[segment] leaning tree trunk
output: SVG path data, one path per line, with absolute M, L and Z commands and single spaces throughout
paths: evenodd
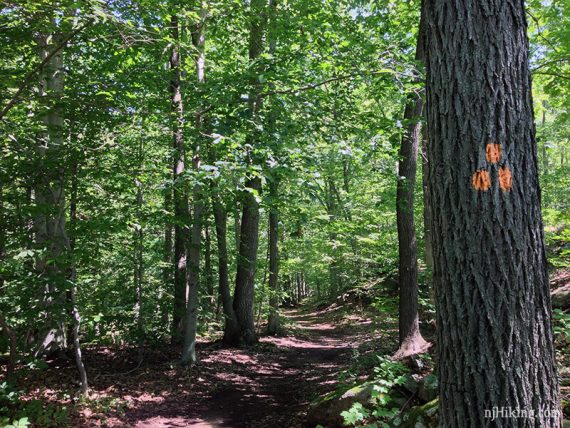
M 249 176 L 246 180 L 242 203 L 242 218 L 239 237 L 239 250 L 237 264 L 236 285 L 233 306 L 240 328 L 240 334 L 239 341 L 249 345 L 257 342 L 254 317 L 254 282 L 256 267 L 259 233 L 259 220 L 260 216 L 258 198 L 261 191 L 261 178 L 248 172 Z M 250 13 L 251 24 L 249 46 L 249 57 L 250 63 L 254 64 L 263 51 L 263 37 L 267 20 L 267 0 L 251 0 Z M 259 95 L 261 87 L 258 75 L 253 75 L 250 80 L 251 88 L 249 96 L 249 104 L 250 116 L 253 122 L 259 122 L 259 110 L 261 106 L 261 99 Z M 253 166 L 255 153 L 252 153 L 257 143 L 258 131 L 252 128 L 246 140 L 246 146 L 250 148 L 247 156 L 248 166 Z
M 471 1 L 427 0 L 427 94 L 430 197 L 433 213 L 434 282 L 437 306 L 440 401 L 440 426 L 453 427 L 515 426 L 520 427 L 559 427 L 561 422 L 540 412 L 555 411 L 560 407 L 553 342 L 550 301 L 540 204 L 535 133 L 532 105 L 526 18 L 523 2 L 488 0 Z M 487 419 L 490 410 L 497 407 L 535 411 L 535 419 Z
M 185 313 L 188 288 L 187 279 L 187 250 L 189 238 L 188 227 L 189 214 L 188 201 L 188 196 L 181 181 L 185 171 L 184 117 L 183 101 L 181 91 L 181 66 L 178 43 L 180 38 L 178 17 L 173 15 L 170 21 L 171 33 L 174 43 L 171 51 L 170 64 L 172 75 L 170 82 L 172 117 L 172 130 L 174 155 L 173 168 L 174 187 L 173 192 L 174 216 L 174 300 L 172 334 L 172 343 L 180 343 L 183 329 L 183 318 Z
M 399 154 L 399 162 L 396 205 L 397 223 L 399 250 L 399 348 L 393 358 L 401 358 L 423 352 L 429 347 L 428 343 L 423 339 L 419 327 L 418 302 L 418 286 L 417 245 L 414 215 L 414 203 L 418 150 L 421 138 L 421 120 L 423 108 L 423 99 L 420 93 L 412 92 L 408 98 L 404 114 L 406 129 L 402 139 Z M 424 52 L 423 24 L 421 19 L 416 51 L 416 60 L 421 62 L 424 58 Z

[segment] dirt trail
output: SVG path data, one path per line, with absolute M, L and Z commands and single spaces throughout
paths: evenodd
M 247 349 L 226 349 L 214 346 L 206 347 L 201 351 L 201 363 L 184 383 L 178 383 L 180 388 L 159 396 L 139 397 L 130 405 L 125 417 L 129 426 L 158 428 L 163 427 L 297 427 L 303 425 L 304 412 L 308 404 L 316 395 L 334 389 L 337 373 L 349 364 L 352 351 L 364 337 L 357 334 L 358 327 L 344 328 L 319 312 L 306 312 L 296 309 L 284 311 L 285 318 L 294 323 L 292 335 L 284 337 L 263 337 L 259 346 Z M 362 321 L 362 327 L 369 323 Z

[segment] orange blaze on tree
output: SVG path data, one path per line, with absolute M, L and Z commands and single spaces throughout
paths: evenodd
M 486 191 L 490 188 L 491 184 L 489 172 L 485 170 L 477 170 L 472 177 L 472 183 L 473 187 L 477 190 Z
M 496 163 L 500 161 L 502 157 L 502 149 L 500 144 L 489 143 L 486 147 L 486 158 L 488 162 L 492 163 Z

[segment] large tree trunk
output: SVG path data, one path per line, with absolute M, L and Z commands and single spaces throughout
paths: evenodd
M 257 257 L 259 226 L 259 205 L 256 198 L 255 191 L 258 195 L 261 190 L 261 182 L 260 178 L 256 177 L 246 181 L 246 187 L 252 190 L 244 192 L 243 205 L 243 211 L 240 232 L 240 250 L 238 255 L 235 293 L 234 295 L 233 306 L 239 326 L 240 330 L 238 342 L 243 342 L 246 344 L 254 344 L 257 340 L 254 322 L 254 285 Z M 230 342 L 237 342 L 233 338 Z
M 532 105 L 524 2 L 488 0 L 472 1 L 427 0 L 427 94 L 430 200 L 433 211 L 434 279 L 437 307 L 440 401 L 440 427 L 514 426 L 519 427 L 559 427 L 561 422 L 538 412 L 559 409 L 559 395 L 555 365 L 549 289 L 547 274 L 537 168 L 537 153 Z M 505 419 L 500 416 L 494 423 L 484 417 L 496 406 L 500 408 L 521 409 L 535 412 L 536 419 Z
M 269 212 L 269 290 L 270 294 L 269 303 L 270 309 L 267 327 L 267 333 L 273 335 L 278 333 L 280 327 L 279 310 L 280 292 L 278 282 L 279 262 L 278 239 L 279 239 L 278 230 L 279 213 L 277 205 L 279 181 L 276 177 L 269 184 L 269 193 L 271 206 Z
M 187 267 L 188 227 L 189 214 L 188 201 L 188 196 L 181 182 L 185 169 L 184 118 L 184 111 L 181 90 L 181 65 L 179 53 L 179 24 L 177 15 L 172 15 L 170 22 L 171 35 L 174 41 L 171 52 L 170 61 L 170 66 L 172 73 L 170 84 L 172 115 L 172 127 L 174 156 L 173 165 L 173 172 L 174 186 L 173 193 L 174 215 L 174 300 L 172 338 L 173 343 L 181 343 L 183 328 L 183 318 L 185 313 L 188 289 Z
M 47 111 L 43 118 L 43 122 L 46 128 L 38 137 L 38 155 L 40 159 L 34 191 L 34 195 L 38 213 L 34 220 L 35 241 L 38 248 L 45 251 L 36 261 L 36 270 L 43 287 L 46 315 L 45 324 L 40 329 L 40 335 L 36 355 L 65 350 L 67 346 L 67 341 L 65 324 L 66 314 L 65 308 L 68 284 L 67 280 L 69 268 L 69 242 L 66 230 L 64 152 L 64 121 L 60 104 L 64 91 L 64 78 L 63 53 L 60 49 L 47 63 L 41 77 L 40 86 L 41 102 Z M 62 35 L 55 34 L 50 36 L 40 35 L 40 56 L 43 61 L 58 45 Z
M 248 174 L 245 184 L 246 189 L 243 193 L 242 206 L 242 216 L 239 239 L 239 250 L 237 264 L 236 285 L 233 306 L 240 328 L 240 340 L 247 344 L 254 344 L 257 340 L 254 321 L 254 283 L 257 259 L 259 222 L 259 204 L 257 199 L 261 192 L 261 181 L 260 177 Z M 249 57 L 250 63 L 254 64 L 263 51 L 263 40 L 267 19 L 267 0 L 252 0 L 250 7 L 250 19 L 251 24 L 249 46 Z M 253 122 L 259 122 L 258 112 L 261 106 L 261 98 L 258 96 L 261 90 L 261 86 L 258 75 L 253 75 L 250 80 L 251 88 L 249 95 L 249 102 L 250 116 Z M 246 139 L 246 147 L 250 147 L 247 157 L 249 167 L 253 165 L 255 153 L 252 153 L 257 145 L 258 133 L 253 126 Z
M 200 281 L 200 260 L 203 216 L 205 207 L 202 192 L 202 187 L 200 183 L 195 183 L 193 190 L 193 218 L 190 245 L 188 252 L 189 297 L 186 315 L 184 343 L 181 362 L 193 364 L 198 360 L 195 351 L 197 328 L 198 292 Z M 205 42 L 204 29 L 206 12 L 203 8 L 200 13 L 201 17 L 192 34 L 192 41 L 196 51 L 196 72 L 198 85 L 203 85 L 205 81 Z M 203 116 L 197 114 L 195 120 L 196 131 L 193 153 L 193 168 L 196 172 L 200 169 L 201 157 L 201 143 L 204 139 L 203 134 L 205 121 Z
M 399 250 L 399 348 L 394 357 L 399 358 L 423 352 L 430 346 L 423 338 L 419 329 L 417 265 L 417 245 L 414 215 L 414 205 L 418 150 L 421 137 L 421 120 L 423 109 L 423 102 L 422 95 L 418 93 L 412 93 L 408 98 L 404 114 L 404 120 L 406 127 L 400 146 L 396 204 L 397 223 Z M 416 60 L 422 61 L 424 57 L 423 21 L 421 19 L 416 51 Z

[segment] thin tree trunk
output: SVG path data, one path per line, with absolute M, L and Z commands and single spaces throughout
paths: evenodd
M 205 284 L 205 288 L 208 294 L 209 299 L 210 307 L 214 307 L 216 303 L 216 299 L 212 277 L 212 254 L 211 246 L 212 248 L 210 226 L 211 225 L 207 224 L 204 229 L 205 250 L 204 261 Z M 208 217 L 208 224 L 209 222 L 209 214 Z
M 163 284 L 168 285 L 172 283 L 172 274 L 173 256 L 172 252 L 173 248 L 172 235 L 172 225 L 170 221 L 166 220 L 164 227 L 164 236 L 163 259 L 164 264 L 163 275 Z M 166 212 L 170 212 L 172 205 L 172 189 L 169 188 L 165 190 L 164 201 L 164 208 Z
M 195 183 L 193 190 L 193 218 L 190 245 L 188 252 L 189 295 L 186 316 L 184 344 L 182 355 L 182 362 L 193 364 L 198 360 L 195 351 L 197 328 L 198 292 L 200 281 L 200 260 L 203 216 L 205 207 L 201 183 Z M 196 58 L 196 69 L 198 85 L 205 85 L 205 40 L 204 29 L 206 12 L 203 8 L 200 12 L 201 17 L 192 35 L 192 41 L 197 53 Z M 197 115 L 195 119 L 196 133 L 192 164 L 194 171 L 199 171 L 201 160 L 201 143 L 204 139 L 202 135 L 204 131 L 204 117 Z
M 429 200 L 429 182 L 427 178 L 428 175 L 429 163 L 427 156 L 427 147 L 428 143 L 427 138 L 427 129 L 423 128 L 422 131 L 422 149 L 421 153 L 422 159 L 422 175 L 423 205 L 423 216 L 424 228 L 425 262 L 428 269 L 431 272 L 433 268 L 433 255 L 431 239 L 432 239 L 431 228 L 431 206 Z
M 173 248 L 173 226 L 170 218 L 170 214 L 168 214 L 165 221 L 164 228 L 163 259 L 162 281 L 165 286 L 168 287 L 173 283 L 173 269 L 174 265 Z M 169 213 L 172 208 L 172 188 L 169 187 L 165 189 L 164 200 L 164 210 Z M 169 320 L 170 312 L 162 308 L 160 317 L 162 325 L 167 326 L 169 325 Z M 163 298 L 164 294 L 161 287 L 158 295 L 159 299 Z
M 329 235 L 329 240 L 332 246 L 332 259 L 329 266 L 330 285 L 329 294 L 329 298 L 333 299 L 336 298 L 342 287 L 339 271 L 338 252 L 336 249 L 336 241 L 338 237 L 337 232 L 331 232 Z M 331 222 L 337 221 L 338 213 L 338 200 L 335 195 L 336 188 L 333 179 L 329 177 L 325 183 L 325 200 L 327 213 Z
M 11 379 L 15 368 L 17 347 L 17 337 L 15 332 L 9 325 L 4 315 L 0 312 L 0 327 L 9 344 L 9 357 L 6 369 L 6 378 Z M 3 183 L 0 181 L 0 262 L 5 262 L 5 246 L 6 241 L 5 232 L 7 229 L 6 219 L 4 215 L 4 206 Z M 5 279 L 0 271 L 0 296 L 3 292 Z
M 393 358 L 400 358 L 423 352 L 430 346 L 423 338 L 419 329 L 417 265 L 417 245 L 414 216 L 414 206 L 417 163 L 417 157 L 421 136 L 421 120 L 423 109 L 423 103 L 422 94 L 412 93 L 408 98 L 405 109 L 404 118 L 406 129 L 400 145 L 396 205 L 397 222 L 399 249 L 399 348 Z M 416 51 L 416 60 L 423 61 L 424 55 L 423 20 L 421 19 Z
M 170 67 L 172 71 L 170 86 L 172 113 L 172 126 L 174 157 L 173 173 L 174 183 L 173 193 L 174 213 L 174 300 L 172 335 L 172 343 L 181 343 L 183 329 L 183 319 L 186 309 L 188 288 L 187 265 L 187 251 L 189 238 L 188 227 L 189 215 L 188 196 L 181 181 L 185 171 L 184 119 L 184 110 L 181 89 L 181 64 L 178 45 L 180 38 L 178 16 L 172 15 L 170 21 L 170 27 L 171 35 L 174 41 L 170 58 Z
M 543 169 L 543 175 L 547 175 L 549 171 L 549 163 L 546 139 L 543 139 L 542 144 Z M 543 105 L 542 119 L 541 123 L 543 129 L 544 128 L 546 121 L 546 111 L 547 105 L 546 101 L 543 101 L 542 105 Z
M 237 345 L 235 339 L 239 337 L 239 327 L 235 313 L 233 309 L 229 277 L 227 240 L 227 213 L 222 203 L 214 182 L 212 185 L 212 203 L 214 215 L 218 253 L 218 266 L 219 290 L 224 316 L 224 343 L 231 345 Z
M 17 336 L 15 331 L 11 328 L 3 314 L 0 313 L 0 327 L 9 344 L 9 353 L 8 362 L 6 368 L 6 378 L 10 380 L 14 373 L 17 357 Z
M 71 286 L 71 302 L 72 310 L 73 328 L 72 333 L 73 347 L 76 365 L 80 376 L 80 393 L 83 395 L 88 395 L 88 379 L 86 369 L 83 362 L 79 336 L 81 319 L 79 311 L 76 303 L 75 290 L 75 286 Z M 73 284 L 75 283 L 75 268 L 73 268 L 71 280 Z
M 269 212 L 269 290 L 270 295 L 269 302 L 270 309 L 267 327 L 267 333 L 272 335 L 277 334 L 280 328 L 279 309 L 280 292 L 278 280 L 279 266 L 279 259 L 278 242 L 279 238 L 278 229 L 279 214 L 277 204 L 279 195 L 278 190 L 279 183 L 277 178 L 269 182 L 269 195 L 271 204 Z
M 237 263 L 236 284 L 233 306 L 240 328 L 240 340 L 247 344 L 253 344 L 257 342 L 254 320 L 254 283 L 256 267 L 259 233 L 259 207 L 258 198 L 261 192 L 261 178 L 248 172 L 248 176 L 245 182 L 246 189 L 243 193 L 242 219 L 239 237 L 239 250 Z M 251 24 L 249 46 L 249 57 L 250 63 L 254 64 L 263 51 L 263 40 L 267 19 L 267 0 L 252 0 L 250 6 L 250 16 Z M 261 106 L 261 100 L 258 95 L 261 91 L 260 78 L 256 75 L 250 78 L 251 90 L 249 96 L 250 117 L 253 122 L 259 122 L 258 112 Z M 251 129 L 246 139 L 246 147 L 253 147 L 257 145 L 258 131 Z M 255 163 L 250 149 L 247 156 L 248 167 Z
M 417 246 L 414 217 L 414 193 L 416 177 L 417 156 L 419 143 L 421 136 L 421 124 L 420 120 L 423 102 L 420 95 L 415 94 L 408 102 L 405 109 L 404 120 L 409 123 L 401 142 L 399 168 L 398 174 L 396 207 L 399 250 L 399 348 L 394 357 L 400 358 L 425 351 L 428 345 L 422 336 L 419 327 L 418 305 L 417 256 Z
M 434 282 L 437 307 L 439 379 L 439 425 L 445 427 L 561 427 L 560 417 L 549 417 L 544 411 L 556 412 L 560 407 L 553 340 L 551 307 L 540 204 L 537 152 L 532 105 L 526 18 L 523 2 L 484 0 L 465 2 L 445 0 L 427 0 L 427 95 L 430 201 L 433 211 Z M 507 419 L 502 417 L 490 422 L 490 411 L 495 408 L 532 411 L 535 418 Z
M 72 255 L 75 253 L 76 241 L 77 219 L 77 209 L 78 187 L 78 179 L 79 167 L 77 159 L 73 159 L 71 169 L 71 183 L 70 196 L 69 219 L 69 241 L 70 251 Z M 72 297 L 72 291 L 71 288 L 66 291 L 67 295 L 67 301 L 69 308 L 69 313 L 71 322 L 67 327 L 67 337 L 73 338 L 73 331 L 74 327 L 73 318 L 74 320 Z M 70 131 L 70 139 L 74 134 Z
M 144 321 L 142 312 L 143 292 L 144 260 L 144 234 L 141 217 L 142 213 L 143 193 L 142 184 L 139 180 L 135 178 L 135 183 L 137 187 L 136 204 L 137 220 L 138 224 L 135 224 L 133 250 L 133 259 L 134 265 L 133 274 L 133 278 L 135 294 L 135 305 L 134 310 L 135 318 L 135 322 L 137 326 L 137 333 L 139 344 L 139 350 L 144 342 Z
M 241 222 L 240 217 L 241 209 L 241 205 L 239 200 L 236 200 L 235 209 L 233 215 L 234 213 L 234 226 L 235 246 L 235 250 L 237 254 L 239 254 L 240 246 L 240 238 Z
M 72 321 L 68 334 L 72 341 L 74 355 L 76 364 L 80 378 L 80 394 L 84 395 L 88 395 L 88 379 L 86 370 L 82 358 L 80 339 L 80 329 L 81 319 L 78 307 L 76 301 L 76 280 L 77 276 L 75 264 L 71 265 L 69 279 L 71 284 L 68 293 L 68 297 L 70 309 L 70 317 Z M 77 234 L 77 219 L 78 195 L 79 165 L 77 159 L 73 159 L 70 201 L 70 219 L 69 226 L 70 232 L 69 243 L 70 253 L 73 260 L 76 250 Z

